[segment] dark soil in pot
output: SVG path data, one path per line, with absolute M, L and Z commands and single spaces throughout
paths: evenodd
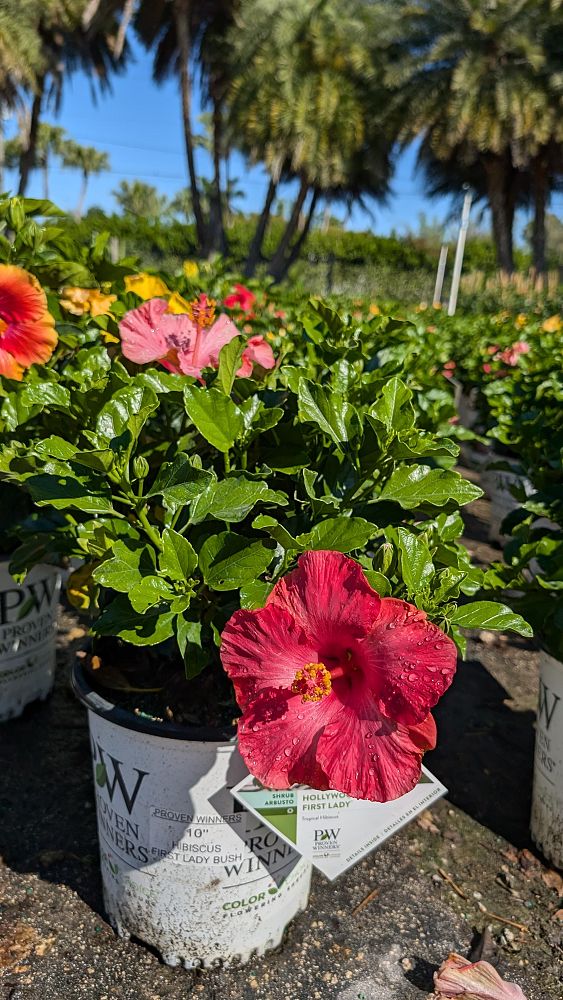
M 183 663 L 172 642 L 152 647 L 135 646 L 113 637 L 94 640 L 79 654 L 85 674 L 95 691 L 120 707 L 156 722 L 169 723 L 223 730 L 234 725 L 240 712 L 236 704 L 232 685 L 222 667 L 217 653 L 210 655 L 210 663 L 195 678 L 187 679 Z

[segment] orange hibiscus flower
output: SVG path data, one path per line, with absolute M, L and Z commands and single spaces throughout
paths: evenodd
M 0 265 L 0 375 L 18 381 L 22 380 L 24 369 L 35 363 L 44 363 L 50 358 L 57 342 L 57 336 L 54 319 L 48 311 L 46 295 L 36 278 L 25 270 L 13 265 Z

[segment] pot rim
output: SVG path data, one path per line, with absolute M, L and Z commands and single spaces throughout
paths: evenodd
M 70 684 L 73 693 L 82 704 L 95 714 L 123 728 L 166 739 L 172 739 L 192 742 L 235 743 L 237 728 L 233 726 L 220 727 L 183 725 L 168 721 L 158 722 L 146 717 L 137 715 L 128 709 L 120 707 L 95 691 L 87 678 L 80 659 L 77 657 L 71 669 Z

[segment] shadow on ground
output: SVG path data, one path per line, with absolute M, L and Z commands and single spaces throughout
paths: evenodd
M 0 735 L 0 852 L 5 863 L 15 871 L 36 873 L 45 880 L 68 885 L 99 913 L 103 912 L 98 868 L 99 862 L 91 759 L 86 714 L 71 693 L 68 680 L 71 658 L 80 642 L 68 642 L 63 631 L 60 641 L 56 689 L 49 701 L 28 706 L 22 717 L 2 725 Z M 61 624 L 71 629 L 76 623 L 68 616 L 63 614 Z
M 479 822 L 519 847 L 531 847 L 529 828 L 533 768 L 535 712 L 511 705 L 510 694 L 477 659 L 471 658 L 460 665 L 453 685 L 434 711 L 438 727 L 438 744 L 436 750 L 426 756 L 425 763 L 449 789 L 449 799 Z M 494 652 L 496 656 L 510 658 L 515 654 L 513 646 L 508 644 Z

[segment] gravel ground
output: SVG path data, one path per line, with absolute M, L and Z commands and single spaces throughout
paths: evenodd
M 186 997 L 280 1000 L 338 999 L 343 1000 L 424 1000 L 432 991 L 432 972 L 452 949 L 467 954 L 479 938 L 487 958 L 497 963 L 502 974 L 521 985 L 529 1000 L 562 1000 L 563 880 L 543 862 L 529 841 L 528 825 L 538 657 L 529 643 L 482 634 L 474 636 L 467 660 L 437 711 L 439 747 L 425 762 L 450 789 L 449 799 L 439 803 L 333 884 L 315 876 L 309 909 L 292 924 L 281 949 L 242 968 L 201 973 L 168 968 L 145 945 L 119 940 L 104 919 L 100 887 L 94 802 L 85 714 L 68 690 L 68 666 L 84 635 L 73 616 L 61 615 L 59 670 L 55 695 L 48 703 L 29 707 L 22 719 L 1 726 L 0 748 L 0 1000 L 180 1000 Z M 480 500 L 471 509 L 468 523 L 474 555 L 485 562 L 496 554 L 484 541 L 488 505 Z

